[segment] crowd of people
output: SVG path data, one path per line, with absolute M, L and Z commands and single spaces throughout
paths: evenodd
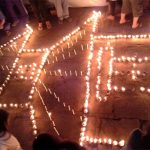
M 141 17 L 143 13 L 143 9 L 144 1 L 142 0 L 109 0 L 110 4 L 110 16 L 109 14 L 108 19 L 113 20 L 115 19 L 115 12 L 116 4 L 118 1 L 121 6 L 121 13 L 120 22 L 118 23 L 122 24 L 126 24 L 125 23 L 129 21 L 126 19 L 126 15 L 129 15 L 127 14 L 132 13 L 133 17 L 132 28 L 135 29 L 139 27 L 141 27 L 142 24 L 140 22 L 140 17 Z
M 86 148 L 82 147 L 77 143 L 72 141 L 64 140 L 59 139 L 47 133 L 41 133 L 43 134 L 39 134 L 34 140 L 32 145 L 32 149 L 35 150 L 86 150 Z M 12 135 L 8 128 L 9 113 L 6 111 L 2 109 L 0 109 L 0 150 L 22 150 L 21 146 L 17 139 L 14 135 Z M 148 123 L 145 130 L 145 131 L 138 128 L 133 130 L 130 135 L 127 144 L 121 149 L 124 150 L 149 150 L 150 148 L 150 126 Z
M 0 29 L 4 29 L 8 34 L 11 27 L 15 27 L 20 21 L 27 22 L 28 18 L 28 13 L 26 9 L 22 0 L 0 0 Z M 109 14 L 107 18 L 111 20 L 115 20 L 116 12 L 115 10 L 117 2 L 121 6 L 121 11 L 120 24 L 124 24 L 129 21 L 126 19 L 126 15 L 130 13 L 134 14 L 133 15 L 133 19 L 132 28 L 135 29 L 139 27 L 141 27 L 141 22 L 140 24 L 139 19 L 142 15 L 143 11 L 143 0 L 107 0 L 109 3 Z M 47 5 L 47 0 L 29 0 L 30 3 L 33 11 L 36 16 L 38 20 L 38 30 L 43 30 L 44 25 L 45 26 L 49 29 L 52 27 L 50 19 L 51 17 L 50 12 Z M 66 0 L 54 0 L 54 5 L 56 9 L 59 24 L 63 24 L 64 19 L 65 20 L 71 23 L 72 19 L 70 16 L 69 13 L 68 1 Z
M 17 25 L 20 21 L 26 23 L 28 20 L 28 14 L 27 9 L 26 9 L 22 0 L 0 0 L 0 29 L 4 29 L 8 34 L 11 27 L 13 27 L 17 26 Z M 47 0 L 29 0 L 30 3 L 33 11 L 38 20 L 38 30 L 43 30 L 43 28 L 46 24 L 47 29 L 51 29 L 52 26 L 50 21 L 51 15 L 47 5 Z M 59 24 L 63 24 L 64 19 L 65 20 L 69 22 L 73 21 L 69 15 L 69 9 L 67 0 L 55 0 L 54 3 L 57 13 L 58 18 L 58 22 Z

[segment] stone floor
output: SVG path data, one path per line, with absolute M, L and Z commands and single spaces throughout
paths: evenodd
M 67 43 L 64 46 L 64 53 L 58 53 L 63 50 L 61 46 L 53 54 L 48 57 L 48 60 L 40 77 L 40 81 L 36 87 L 40 93 L 47 107 L 48 111 L 52 113 L 52 118 L 59 133 L 61 138 L 75 140 L 73 141 L 78 141 L 81 127 L 81 118 L 83 110 L 83 106 L 85 95 L 85 83 L 84 76 L 86 75 L 87 59 L 88 56 L 87 45 L 90 33 L 88 29 L 87 36 L 83 37 L 78 36 L 78 43 L 74 37 L 73 41 L 73 47 L 68 48 Z M 90 105 L 90 109 L 88 129 L 87 133 L 93 137 L 110 137 L 118 140 L 123 139 L 127 140 L 131 130 L 137 127 L 142 127 L 150 120 L 149 103 L 149 95 L 143 94 L 137 92 L 133 93 L 130 91 L 124 94 L 120 93 L 110 93 L 108 101 L 102 103 L 95 101 Z M 71 9 L 71 15 L 73 19 L 73 22 L 69 24 L 66 22 L 62 25 L 58 25 L 56 22 L 56 18 L 52 21 L 53 27 L 50 31 L 45 30 L 41 32 L 37 31 L 35 22 L 32 22 L 34 32 L 26 47 L 27 48 L 42 48 L 49 47 L 59 40 L 75 28 L 81 25 L 92 13 L 95 8 L 77 8 L 75 9 Z M 32 128 L 28 112 L 28 110 L 9 110 L 11 114 L 11 119 L 13 123 L 11 125 L 11 130 L 21 143 L 22 147 L 26 150 L 30 150 L 32 141 L 34 138 L 32 135 Z M 149 46 L 149 39 L 135 41 L 131 40 L 110 40 L 114 48 L 114 54 L 117 58 L 122 55 L 128 56 L 128 55 L 140 57 L 145 56 L 150 57 Z M 28 97 L 31 86 L 31 81 L 18 80 L 14 77 L 10 82 L 0 97 L 1 103 L 24 103 L 28 102 Z M 133 31 L 131 28 L 131 23 L 121 26 L 118 25 L 118 17 L 116 22 L 111 22 L 103 19 L 103 24 L 100 24 L 97 34 L 143 34 L 150 33 L 149 28 L 150 23 L 149 20 L 150 12 L 146 11 L 142 19 L 143 24 L 143 28 Z M 31 103 L 35 108 L 36 118 L 38 130 L 38 133 L 46 132 L 58 136 L 58 134 L 54 129 L 53 123 L 49 119 L 42 104 L 40 96 L 36 92 Z M 0 65 L 11 67 L 16 55 L 17 50 L 11 51 L 13 50 L 7 51 L 7 48 L 2 51 L 4 55 L 0 55 Z M 20 59 L 19 64 L 31 64 L 35 62 L 39 64 L 43 55 L 42 53 L 33 54 L 28 53 L 22 54 Z M 137 68 L 142 72 L 146 72 L 147 76 L 134 84 L 134 85 L 149 86 L 149 76 L 150 72 L 149 65 L 142 64 Z M 120 85 L 125 84 L 130 87 L 131 81 L 127 74 L 122 75 L 124 76 L 113 76 L 113 85 L 117 84 Z M 127 71 L 132 69 L 132 65 L 130 65 L 115 63 L 114 68 L 121 71 Z M 1 85 L 9 72 L 6 68 L 0 70 L 0 83 Z M 120 149 L 117 147 L 91 145 L 92 149 Z M 100 46 L 106 45 L 107 41 L 103 40 L 97 40 L 95 44 L 96 53 Z M 8 40 L 8 37 L 1 36 L 0 42 L 3 43 Z M 14 29 L 12 37 L 19 31 Z M 17 42 L 18 49 L 21 43 L 22 39 Z M 61 70 L 62 75 L 59 74 L 58 70 Z M 95 75 L 93 75 L 93 80 L 95 79 Z M 74 116 L 72 110 L 74 110 L 75 114 Z M 82 51 L 81 45 L 84 47 Z M 96 66 L 92 68 L 96 70 Z M 60 102 L 57 100 L 59 96 Z M 47 92 L 46 88 L 49 89 Z

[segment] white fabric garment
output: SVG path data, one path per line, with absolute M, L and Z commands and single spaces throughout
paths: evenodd
M 22 149 L 17 139 L 11 134 L 7 132 L 6 132 L 4 136 L 0 137 L 0 150 L 22 150 Z
M 87 7 L 100 6 L 104 6 L 108 5 L 107 0 L 68 0 L 69 6 L 72 7 Z M 49 2 L 54 3 L 55 0 L 48 0 Z

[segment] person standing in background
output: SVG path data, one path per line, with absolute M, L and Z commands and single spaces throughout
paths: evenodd
M 119 14 L 116 15 L 118 16 L 119 15 L 120 17 L 120 9 L 122 6 L 122 0 L 108 0 L 109 4 L 109 14 L 107 18 L 108 19 L 113 21 L 114 19 L 115 21 L 116 11 L 116 7 L 118 4 L 119 8 Z
M 107 19 L 112 20 L 116 19 L 115 18 L 115 15 L 116 3 L 117 0 L 109 0 L 109 17 L 108 15 Z
M 28 14 L 26 9 L 22 1 L 23 0 L 0 0 L 0 2 L 2 6 L 2 7 L 7 19 L 8 19 L 8 22 L 11 22 L 13 27 L 14 27 L 18 24 L 20 20 L 24 21 L 26 23 L 28 19 Z M 17 13 L 16 11 L 17 10 L 19 13 L 19 15 Z M 14 9 L 15 6 L 16 9 L 16 10 Z M 20 17 L 18 19 L 18 15 Z
M 131 11 L 133 14 L 133 18 L 132 29 L 135 29 L 141 26 L 141 24 L 139 22 L 139 18 L 142 16 L 143 12 L 143 5 L 144 1 L 142 0 L 123 0 L 123 2 L 121 14 L 120 24 L 123 24 L 127 22 L 126 17 L 126 15 L 130 13 Z
M 0 30 L 2 30 L 9 36 L 11 34 L 10 29 L 10 23 L 7 23 L 7 21 L 4 14 L 3 13 L 0 7 Z
M 46 0 L 30 0 L 31 4 L 32 4 L 33 10 L 38 19 L 38 30 L 43 30 L 43 25 L 45 22 L 47 29 L 51 29 L 52 25 L 51 27 L 50 18 L 50 11 L 49 13 L 47 5 Z
M 54 0 L 55 7 L 57 12 L 58 20 L 59 24 L 63 24 L 63 20 L 65 20 L 69 22 L 72 22 L 72 18 L 70 18 L 69 13 L 68 1 L 66 0 Z

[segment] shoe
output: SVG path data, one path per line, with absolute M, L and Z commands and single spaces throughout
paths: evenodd
M 49 22 L 51 21 L 46 21 L 46 25 L 47 29 L 51 29 L 52 27 L 51 23 Z
M 63 24 L 63 20 L 60 20 L 59 18 L 58 22 L 59 24 Z
M 111 15 L 110 15 L 106 17 L 108 18 L 106 19 L 113 21 L 115 20 L 115 17 Z
M 12 27 L 16 27 L 19 23 L 21 21 L 17 20 L 12 23 Z
M 72 22 L 72 18 L 70 17 L 64 19 L 66 20 L 66 21 L 70 23 Z
M 38 30 L 41 31 L 43 30 L 43 25 L 44 24 L 40 23 L 38 25 Z

